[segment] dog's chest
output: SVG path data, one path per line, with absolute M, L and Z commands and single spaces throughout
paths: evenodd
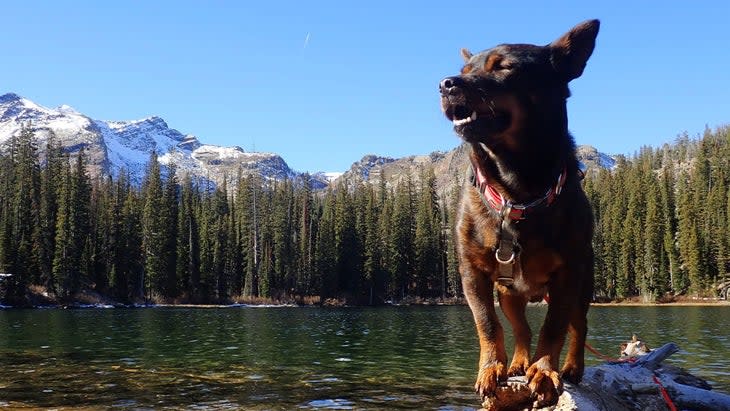
M 516 259 L 514 263 L 502 268 L 500 263 L 495 261 L 495 269 L 493 272 L 493 279 L 502 292 L 506 292 L 512 294 L 524 295 L 530 298 L 540 298 L 547 293 L 547 284 L 551 276 L 558 268 L 560 264 L 560 260 L 557 254 L 548 249 L 544 249 L 538 250 L 527 250 L 522 252 Z M 505 285 L 506 282 L 499 278 L 507 275 L 511 276 L 511 284 Z

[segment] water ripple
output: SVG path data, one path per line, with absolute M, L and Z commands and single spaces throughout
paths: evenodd
M 301 308 L 253 309 L 241 308 L 219 310 L 173 309 L 93 310 L 0 310 L 0 386 L 1 407 L 28 408 L 58 408 L 69 407 L 139 409 L 321 409 L 373 409 L 418 408 L 445 410 L 467 410 L 480 404 L 471 389 L 477 366 L 478 345 L 470 311 L 465 307 L 411 307 L 364 309 L 319 309 Z M 710 380 L 717 390 L 730 391 L 730 346 L 730 307 L 594 307 L 589 314 L 589 342 L 600 351 L 612 356 L 618 354 L 619 344 L 636 333 L 653 347 L 673 340 L 683 349 L 668 360 L 671 364 L 690 367 L 697 374 Z M 538 307 L 527 312 L 532 330 L 538 330 L 546 311 Z M 509 327 L 505 327 L 507 348 L 512 346 Z M 591 356 L 586 357 L 589 365 L 601 362 Z

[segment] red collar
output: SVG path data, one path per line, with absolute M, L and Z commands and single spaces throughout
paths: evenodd
M 501 195 L 497 189 L 490 185 L 486 177 L 480 168 L 473 165 L 475 173 L 475 185 L 478 190 L 483 201 L 494 211 L 499 215 L 512 220 L 525 220 L 530 211 L 537 208 L 550 206 L 560 193 L 565 183 L 568 170 L 564 167 L 555 184 L 547 190 L 544 196 L 525 204 L 515 204 Z

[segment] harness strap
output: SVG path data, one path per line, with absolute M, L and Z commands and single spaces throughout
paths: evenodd
M 495 253 L 498 274 L 497 281 L 500 285 L 510 288 L 513 286 L 515 277 L 522 272 L 522 268 L 520 256 L 521 248 L 513 230 L 509 228 L 513 220 L 519 222 L 527 217 L 528 212 L 538 208 L 550 206 L 561 192 L 567 177 L 567 168 L 564 168 L 554 185 L 548 189 L 544 196 L 536 199 L 526 204 L 515 204 L 501 195 L 487 180 L 486 176 L 478 166 L 472 163 L 472 183 L 477 189 L 481 200 L 487 208 L 496 214 L 499 219 L 499 223 L 497 231 L 497 246 Z
M 472 163 L 472 173 L 473 177 L 472 182 L 477 189 L 487 207 L 499 214 L 504 214 L 506 211 L 511 220 L 519 221 L 527 218 L 528 214 L 537 209 L 550 206 L 560 194 L 567 179 L 567 169 L 565 166 L 557 178 L 555 184 L 548 189 L 543 196 L 535 199 L 527 203 L 517 204 L 507 199 L 494 187 L 490 184 L 486 176 L 483 172 L 476 164 Z
M 511 207 L 508 205 L 502 209 L 500 217 L 501 221 L 497 233 L 497 247 L 495 251 L 495 258 L 498 264 L 498 276 L 497 281 L 499 284 L 509 288 L 514 284 L 514 279 L 516 275 L 521 269 L 521 262 L 519 258 L 520 248 L 516 238 L 513 233 L 509 228 L 511 221 Z

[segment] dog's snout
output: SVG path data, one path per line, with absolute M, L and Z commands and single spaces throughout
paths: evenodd
M 463 85 L 463 81 L 459 76 L 449 77 L 445 78 L 440 82 L 439 87 L 440 93 L 443 95 L 453 95 L 461 93 L 461 86 Z

